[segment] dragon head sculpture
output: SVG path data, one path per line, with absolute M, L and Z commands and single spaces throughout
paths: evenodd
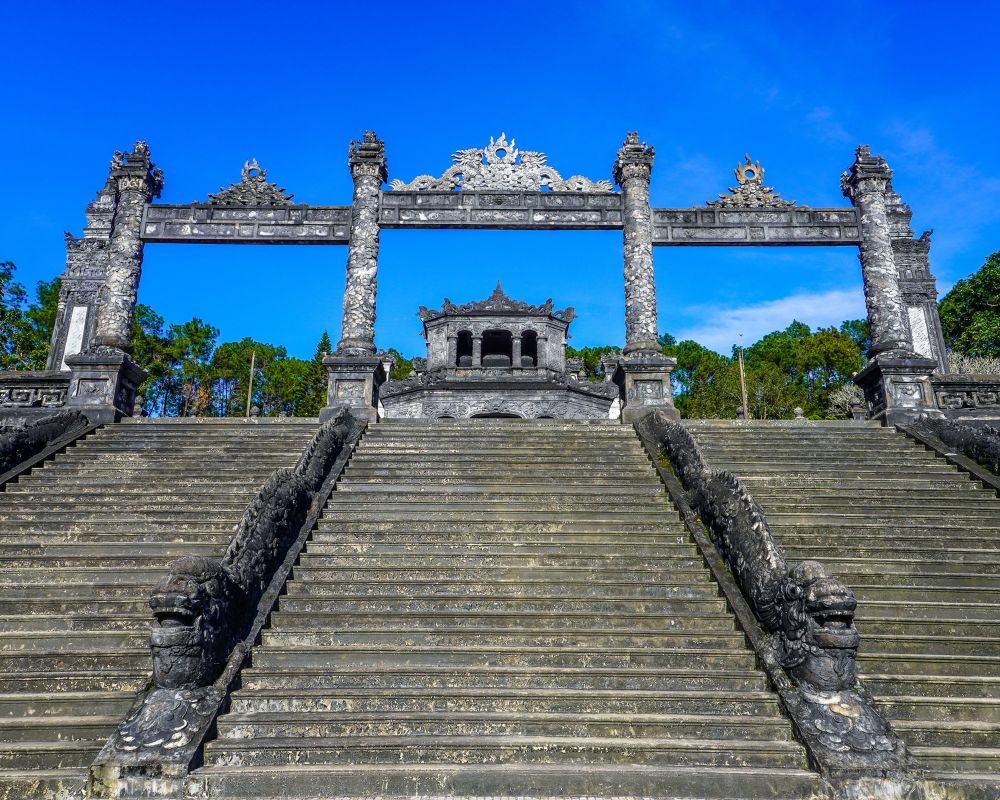
M 782 622 L 775 637 L 779 658 L 796 683 L 820 690 L 839 690 L 854 687 L 856 680 L 856 658 L 860 637 L 854 625 L 854 615 L 857 603 L 852 592 L 816 561 L 804 561 L 789 571 L 779 587 L 778 607 Z
M 233 647 L 235 635 L 228 622 L 242 593 L 220 561 L 197 557 L 185 557 L 170 563 L 171 573 L 155 587 L 149 601 L 154 619 L 150 637 L 155 685 L 159 688 L 176 689 L 206 686 L 212 683 L 220 674 Z

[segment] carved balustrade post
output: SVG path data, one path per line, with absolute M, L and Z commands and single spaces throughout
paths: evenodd
M 618 379 L 624 391 L 626 404 L 622 414 L 623 421 L 631 424 L 658 406 L 673 417 L 680 417 L 672 402 L 671 373 L 677 361 L 662 355 L 658 339 L 658 326 L 652 244 L 652 226 L 649 191 L 654 155 L 653 148 L 639 141 L 638 133 L 631 132 L 619 150 L 612 174 L 622 190 L 626 341 Z
M 888 213 L 888 198 L 894 195 L 891 186 L 892 171 L 881 156 L 872 156 L 867 145 L 857 147 L 854 163 L 842 177 L 842 190 L 859 212 L 861 233 L 860 258 L 867 310 L 873 344 L 868 365 L 855 377 L 855 382 L 864 390 L 871 417 L 885 420 L 889 424 L 907 424 L 925 413 L 938 413 L 929 375 L 939 366 L 935 359 L 921 356 L 915 352 L 899 282 L 899 276 L 891 238 L 892 228 Z
M 133 413 L 136 390 L 146 374 L 129 358 L 132 348 L 131 333 L 143 258 L 141 227 L 144 210 L 151 199 L 159 195 L 163 184 L 162 173 L 152 165 L 147 144 L 139 140 L 130 153 L 116 153 L 112 161 L 107 189 L 114 188 L 115 201 L 108 240 L 104 280 L 100 289 L 94 334 L 85 352 L 64 357 L 64 361 L 72 370 L 67 405 L 80 407 L 93 421 L 113 420 Z

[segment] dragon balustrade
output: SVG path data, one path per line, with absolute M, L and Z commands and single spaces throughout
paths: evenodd
M 66 438 L 75 432 L 80 433 L 89 425 L 87 418 L 77 411 L 59 411 L 20 425 L 6 424 L 0 426 L 0 474 L 5 473 L 37 454 L 58 440 Z
M 790 567 L 772 533 L 762 509 L 739 478 L 726 471 L 711 471 L 689 430 L 658 410 L 646 416 L 637 426 L 641 435 L 652 441 L 671 465 L 684 490 L 686 500 L 702 522 L 764 634 L 759 651 L 765 666 L 814 762 L 823 774 L 838 776 L 884 774 L 908 770 L 912 764 L 906 748 L 874 706 L 874 699 L 857 680 L 856 657 L 861 638 L 853 623 L 857 602 L 853 592 L 818 562 L 808 560 Z
M 293 469 L 275 469 L 249 504 L 225 553 L 220 559 L 188 556 L 172 561 L 169 574 L 153 588 L 149 601 L 153 617 L 150 641 L 153 668 L 151 687 L 136 703 L 105 746 L 91 771 L 91 796 L 116 796 L 130 780 L 147 788 L 153 764 L 159 783 L 168 793 L 177 787 L 169 781 L 185 776 L 263 624 L 290 569 L 363 427 L 344 407 L 321 426 Z
M 1000 429 L 990 425 L 972 425 L 945 418 L 923 416 L 909 428 L 919 434 L 923 434 L 939 440 L 945 445 L 958 451 L 968 458 L 978 463 L 996 475 L 1000 475 Z

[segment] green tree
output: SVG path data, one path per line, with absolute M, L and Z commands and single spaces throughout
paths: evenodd
M 34 301 L 29 304 L 27 293 L 23 285 L 14 279 L 15 264 L 9 261 L 0 263 L 0 369 L 41 370 L 46 366 L 52 333 L 57 313 L 60 284 L 59 277 L 50 282 L 40 281 L 36 284 Z
M 958 281 L 939 303 L 939 312 L 946 344 L 955 350 L 968 356 L 993 357 L 1000 356 L 1000 250 L 989 256 L 979 270 L 967 278 Z
M 254 368 L 254 383 L 251 404 L 261 406 L 259 392 L 262 385 L 264 372 L 274 361 L 286 357 L 287 353 L 284 347 L 255 341 L 249 336 L 237 342 L 229 342 L 219 345 L 213 353 L 208 375 L 212 388 L 212 407 L 209 413 L 216 416 L 245 416 L 247 412 L 247 399 L 252 361 Z
M 412 372 L 413 368 L 412 361 L 414 359 L 404 357 L 401 352 L 394 348 L 389 348 L 388 353 L 393 356 L 394 360 L 392 368 L 388 377 L 393 380 L 405 380 Z
M 301 408 L 301 416 L 318 416 L 321 410 L 327 403 L 327 373 L 323 361 L 324 356 L 331 352 L 332 346 L 328 333 L 324 331 L 317 344 L 313 357 L 309 363 L 310 365 L 307 396 Z
M 601 362 L 603 356 L 613 353 L 621 353 L 621 348 L 614 346 L 607 345 L 603 346 L 591 346 L 577 349 L 570 346 L 566 347 L 566 358 L 580 358 L 587 378 L 593 381 L 603 380 L 603 368 Z

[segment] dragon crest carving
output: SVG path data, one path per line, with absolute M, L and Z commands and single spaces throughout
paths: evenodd
M 458 150 L 452 157 L 454 164 L 440 176 L 420 175 L 408 183 L 396 179 L 390 185 L 392 190 L 422 191 L 427 190 L 449 191 L 454 190 L 525 190 L 536 191 L 544 189 L 563 192 L 609 192 L 614 189 L 608 180 L 593 181 L 578 174 L 565 180 L 554 168 L 547 165 L 547 156 L 541 152 L 517 150 L 515 138 L 507 141 L 504 132 L 497 139 L 491 138 L 487 147 Z
M 229 188 L 221 188 L 217 193 L 209 194 L 208 204 L 213 205 L 264 206 L 282 206 L 295 205 L 292 201 L 293 195 L 287 194 L 286 190 L 266 180 L 267 171 L 259 165 L 257 159 L 245 162 L 241 172 L 241 182 L 232 183 Z
M 738 185 L 730 188 L 728 194 L 719 194 L 719 199 L 707 201 L 707 205 L 722 208 L 785 208 L 795 206 L 795 201 L 782 200 L 778 193 L 763 184 L 764 170 L 758 161 L 753 163 L 747 153 L 743 164 L 738 164 L 734 172 Z

